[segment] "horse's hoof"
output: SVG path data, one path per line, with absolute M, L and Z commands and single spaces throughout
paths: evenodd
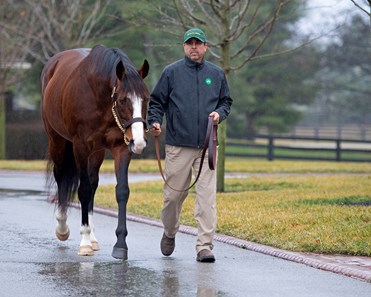
M 69 238 L 70 234 L 70 231 L 67 227 L 67 231 L 64 233 L 60 233 L 57 229 L 55 233 L 57 238 L 61 241 L 65 241 Z
M 99 251 L 100 249 L 99 243 L 96 241 L 91 241 L 92 245 L 92 249 L 95 251 Z
M 112 253 L 112 257 L 116 258 L 117 259 L 127 260 L 128 258 L 128 250 L 124 248 L 120 248 L 114 247 Z
M 84 246 L 80 246 L 78 254 L 80 256 L 93 256 L 94 254 L 94 252 L 92 246 L 88 245 Z

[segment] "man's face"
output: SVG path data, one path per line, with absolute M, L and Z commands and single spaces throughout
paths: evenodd
M 196 62 L 201 63 L 202 60 L 206 52 L 207 48 L 207 43 L 203 43 L 203 42 L 195 38 L 192 38 L 188 40 L 183 44 L 184 50 L 185 55 L 192 60 Z

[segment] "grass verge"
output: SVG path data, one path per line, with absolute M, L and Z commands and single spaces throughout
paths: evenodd
M 218 223 L 217 232 L 247 240 L 291 251 L 371 256 L 371 213 L 369 205 L 371 201 L 371 176 L 345 176 L 311 176 L 257 177 L 230 179 L 226 180 L 226 193 L 217 194 L 218 206 Z M 162 182 L 146 182 L 131 184 L 131 195 L 128 205 L 129 212 L 148 217 L 159 219 L 160 211 L 162 207 Z M 96 197 L 96 202 L 104 207 L 117 208 L 113 186 L 105 186 L 98 189 Z M 184 204 L 180 223 L 191 226 L 196 226 L 193 215 L 193 210 L 195 195 L 192 191 Z
M 262 159 L 236 158 L 231 157 L 226 160 L 225 168 L 227 173 L 239 172 L 242 173 L 371 173 L 371 164 L 366 162 L 365 163 L 351 162 L 298 161 L 286 160 L 281 160 L 269 161 Z M 19 160 L 0 160 L 0 169 L 5 170 L 17 170 L 40 171 L 44 171 L 46 167 L 46 162 L 42 160 L 31 161 Z M 133 159 L 130 164 L 129 172 L 134 173 L 158 173 L 157 160 L 151 160 Z M 105 172 L 110 173 L 114 172 L 113 160 L 105 160 L 101 167 L 101 172 Z

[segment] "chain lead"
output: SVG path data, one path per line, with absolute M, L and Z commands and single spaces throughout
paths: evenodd
M 115 100 L 112 106 L 112 113 L 117 125 L 122 132 L 123 132 L 124 136 L 124 141 L 126 145 L 128 145 L 130 144 L 130 140 L 126 135 L 126 130 L 122 125 L 119 119 L 115 110 L 116 106 L 116 102 Z

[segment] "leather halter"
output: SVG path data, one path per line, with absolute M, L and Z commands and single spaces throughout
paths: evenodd
M 159 143 L 158 136 L 155 136 L 155 148 L 158 165 L 161 176 L 167 186 L 173 190 L 179 192 L 184 192 L 189 190 L 195 185 L 199 178 L 201 173 L 206 152 L 208 149 L 208 163 L 210 170 L 215 170 L 216 160 L 217 133 L 217 126 L 213 124 L 213 117 L 209 116 L 208 121 L 208 125 L 201 157 L 200 166 L 195 181 L 188 187 L 186 189 L 180 190 L 172 187 L 167 181 L 164 174 L 161 163 Z
M 144 127 L 147 131 L 147 121 L 141 117 L 136 117 L 131 119 L 127 121 L 125 121 L 121 119 L 117 110 L 117 97 L 115 97 L 116 91 L 116 86 L 115 86 L 112 91 L 111 97 L 112 101 L 112 106 L 111 110 L 116 123 L 119 129 L 123 132 L 124 136 L 124 141 L 126 145 L 130 145 L 130 139 L 126 135 L 126 129 L 130 127 L 133 123 L 138 122 L 142 122 L 144 125 Z

